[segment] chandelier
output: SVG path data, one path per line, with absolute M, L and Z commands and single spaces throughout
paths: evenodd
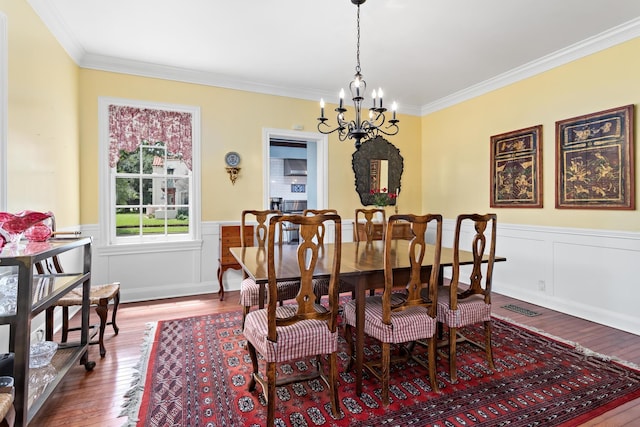
M 397 134 L 399 130 L 396 117 L 397 103 L 392 102 L 392 119 L 387 121 L 385 115 L 386 109 L 383 105 L 383 95 L 382 88 L 372 92 L 372 106 L 369 110 L 368 119 L 362 119 L 362 105 L 366 91 L 366 82 L 362 77 L 360 63 L 360 6 L 367 0 L 350 0 L 353 4 L 357 5 L 357 42 L 355 75 L 349 86 L 355 109 L 355 119 L 350 121 L 345 120 L 344 96 L 345 92 L 342 88 L 339 95 L 339 103 L 336 112 L 337 126 L 331 130 L 324 113 L 324 99 L 320 100 L 321 113 L 318 119 L 318 131 L 324 134 L 330 134 L 337 131 L 341 142 L 348 138 L 355 140 L 355 146 L 358 150 L 362 143 L 380 134 L 391 136 Z

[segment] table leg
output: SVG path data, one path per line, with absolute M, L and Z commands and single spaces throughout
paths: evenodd
M 362 377 L 363 365 L 364 343 L 364 328 L 365 306 L 365 299 L 367 288 L 367 280 L 362 276 L 358 278 L 354 287 L 356 295 L 356 332 L 355 355 L 356 392 L 359 397 L 362 393 Z
M 224 290 L 223 281 L 222 281 L 225 269 L 224 270 L 221 264 L 217 270 L 217 274 L 219 282 L 219 300 L 222 301 L 224 300 Z

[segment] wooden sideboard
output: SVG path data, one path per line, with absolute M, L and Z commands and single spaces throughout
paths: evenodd
M 243 246 L 241 240 L 240 225 L 220 226 L 219 251 L 219 266 L 217 273 L 220 287 L 219 294 L 219 299 L 224 300 L 224 291 L 223 280 L 224 272 L 228 269 L 240 269 L 242 268 L 230 252 L 228 248 Z M 254 225 L 245 225 L 245 242 L 244 246 L 253 246 L 253 235 Z
M 413 237 L 411 232 L 410 223 L 402 223 L 394 225 L 393 235 L 393 239 L 400 239 L 409 240 Z M 354 223 L 354 242 L 356 238 L 355 232 L 359 233 L 360 241 L 367 241 L 366 235 L 364 229 L 364 223 L 358 223 L 356 228 Z M 374 223 L 374 240 L 383 240 L 383 223 Z

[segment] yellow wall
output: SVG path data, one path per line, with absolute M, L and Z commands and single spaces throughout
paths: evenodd
M 294 124 L 302 124 L 305 131 L 315 132 L 320 103 L 315 102 L 200 85 L 84 69 L 80 71 L 81 137 L 81 224 L 98 223 L 98 142 L 97 99 L 102 96 L 197 106 L 201 108 L 202 158 L 202 221 L 239 220 L 240 212 L 248 208 L 263 208 L 263 173 L 262 136 L 263 128 L 291 129 Z M 352 142 L 340 142 L 332 135 L 329 142 L 329 206 L 337 209 L 345 218 L 352 218 L 354 210 L 360 206 L 351 164 L 354 147 Z M 400 115 L 401 133 L 388 139 L 400 149 L 405 161 L 405 171 L 399 205 L 402 210 L 420 210 L 420 118 Z M 229 151 L 237 151 L 242 157 L 240 177 L 233 186 L 225 169 L 224 154 Z
M 501 222 L 537 225 L 633 231 L 640 231 L 640 216 L 637 211 L 568 209 L 555 209 L 555 122 L 560 120 L 630 104 L 636 104 L 634 127 L 638 129 L 638 102 L 640 98 L 640 37 L 630 41 L 443 110 L 422 117 L 423 172 L 422 179 L 424 194 L 422 201 L 423 211 L 439 212 L 448 218 L 454 218 L 458 213 L 496 211 L 499 215 Z M 490 136 L 539 124 L 543 124 L 543 191 L 544 209 L 490 208 Z M 636 172 L 636 201 L 638 197 L 640 174 Z M 635 163 L 637 167 L 640 153 L 636 146 Z
M 7 211 L 15 212 L 25 209 L 54 212 L 60 226 L 79 224 L 78 141 L 78 68 L 43 24 L 26 1 L 0 0 L 0 10 L 7 16 L 8 36 L 8 62 L 7 199 Z
M 0 11 L 7 15 L 9 48 L 8 57 L 8 210 L 13 212 L 24 209 L 55 211 L 60 226 L 98 223 L 98 153 L 97 102 L 99 96 L 200 106 L 202 115 L 202 217 L 203 221 L 236 220 L 241 208 L 262 206 L 263 183 L 262 128 L 291 129 L 294 124 L 302 124 L 305 131 L 315 131 L 318 111 L 317 102 L 77 68 L 25 0 L 0 0 Z M 406 163 L 399 205 L 401 212 L 440 212 L 448 219 L 464 211 L 497 211 L 502 222 L 538 225 L 638 231 L 640 227 L 640 216 L 637 211 L 555 209 L 555 121 L 628 104 L 637 104 L 640 91 L 640 42 L 639 38 L 424 117 L 401 115 L 400 134 L 388 139 L 400 149 Z M 489 209 L 489 136 L 538 124 L 543 124 L 543 169 L 544 209 Z M 340 143 L 333 134 L 329 143 L 329 205 L 350 216 L 359 205 L 351 166 L 352 142 Z M 233 150 L 242 154 L 242 173 L 235 186 L 231 185 L 224 167 L 224 153 Z M 636 177 L 636 200 L 639 185 Z

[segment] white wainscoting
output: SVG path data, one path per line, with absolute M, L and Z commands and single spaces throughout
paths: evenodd
M 496 263 L 494 270 L 493 288 L 496 292 L 640 335 L 640 318 L 636 304 L 640 299 L 640 288 L 637 284 L 640 267 L 640 233 L 598 230 L 561 228 L 498 223 L 497 254 L 507 257 L 507 262 Z M 172 245 L 162 250 L 145 251 L 143 247 L 103 248 L 98 240 L 94 240 L 92 282 L 121 281 L 122 301 L 137 301 L 209 293 L 216 299 L 219 288 L 217 277 L 219 242 L 219 226 L 238 222 L 207 222 L 202 224 L 202 241 L 185 247 Z M 228 270 L 223 280 L 226 291 L 239 290 L 241 278 L 240 271 Z M 452 246 L 455 223 L 453 219 L 444 221 L 443 246 Z M 352 241 L 353 232 L 351 219 L 343 220 L 343 241 Z M 98 225 L 82 226 L 83 234 L 98 236 Z M 450 277 L 450 271 L 445 271 L 445 276 Z

